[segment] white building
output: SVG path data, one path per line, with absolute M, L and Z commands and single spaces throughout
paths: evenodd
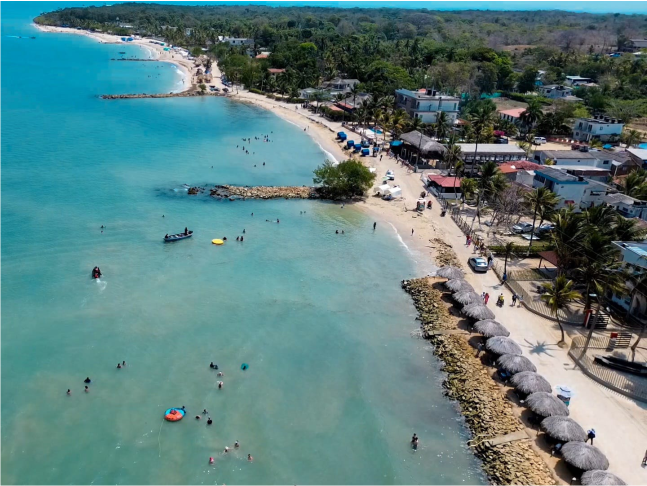
M 322 83 L 321 88 L 328 90 L 332 92 L 338 92 L 346 94 L 350 92 L 353 87 L 361 83 L 358 79 L 353 79 L 335 78 L 335 79 Z
M 559 85 L 547 85 L 538 87 L 539 93 L 543 96 L 550 99 L 561 99 L 567 101 L 582 101 L 582 99 L 575 96 L 573 96 L 573 88 L 571 87 Z
M 617 247 L 620 253 L 619 259 L 634 276 L 638 278 L 647 271 L 647 243 L 629 241 L 625 242 L 621 241 L 615 241 L 611 243 Z M 647 298 L 640 288 L 635 288 L 635 280 L 627 282 L 631 292 L 623 296 L 612 295 L 612 301 L 626 310 L 632 315 L 637 318 L 644 321 L 647 317 Z
M 562 208 L 571 205 L 581 207 L 582 200 L 586 189 L 589 183 L 582 178 L 571 175 L 564 171 L 548 166 L 535 169 L 535 175 L 533 181 L 533 188 L 545 187 L 556 194 L 560 199 L 557 207 Z
M 566 76 L 566 80 L 565 83 L 569 86 L 577 86 L 591 82 L 591 79 L 578 76 Z
M 627 218 L 638 218 L 647 221 L 647 202 L 638 200 L 625 194 L 615 193 L 617 194 L 609 194 L 604 198 L 604 202 L 608 205 L 614 207 L 618 213 Z
M 543 165 L 547 165 L 547 161 L 552 161 L 552 165 L 558 166 L 562 165 L 571 167 L 576 166 L 583 166 L 604 168 L 609 171 L 612 160 L 607 157 L 600 158 L 600 152 L 582 152 L 578 150 L 540 150 L 535 153 L 535 161 Z
M 520 125 L 520 119 L 521 115 L 526 109 L 524 108 L 511 108 L 513 109 L 501 110 L 497 110 L 499 117 L 503 120 Z
M 254 45 L 254 41 L 253 39 L 245 38 L 241 38 L 223 37 L 221 42 L 225 42 L 233 46 L 241 46 L 245 45 L 248 46 L 252 46 Z
M 647 164 L 647 149 L 632 148 L 628 148 L 627 151 L 630 155 L 631 159 L 637 163 L 644 165 Z
M 573 138 L 580 141 L 589 142 L 592 140 L 608 141 L 613 139 L 618 140 L 624 127 L 624 123 L 617 119 L 602 115 L 597 115 L 592 118 L 585 118 L 576 119 L 573 128 Z
M 459 98 L 442 94 L 435 90 L 429 89 L 423 89 L 418 91 L 414 91 L 403 89 L 395 90 L 396 103 L 397 107 L 403 109 L 413 118 L 419 118 L 425 123 L 435 123 L 439 112 L 446 112 L 448 120 L 452 123 L 457 119 L 459 110 L 458 107 L 460 100 Z

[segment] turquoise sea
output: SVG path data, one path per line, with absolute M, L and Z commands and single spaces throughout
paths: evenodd
M 102 44 L 81 36 L 40 33 L 29 22 L 42 10 L 58 8 L 56 3 L 2 3 L 2 235 L 2 416 L 2 483 L 11 484 L 486 484 L 478 462 L 465 446 L 469 437 L 455 406 L 442 395 L 440 366 L 423 342 L 410 337 L 417 325 L 411 300 L 400 289 L 400 280 L 423 273 L 386 222 L 372 232 L 372 220 L 354 208 L 308 201 L 216 201 L 204 196 L 189 197 L 182 184 L 310 184 L 312 170 L 326 156 L 301 130 L 266 111 L 220 98 L 110 101 L 97 99 L 100 93 L 166 92 L 178 83 L 178 74 L 170 64 L 110 62 L 120 50 L 135 55 L 137 48 Z M 195 232 L 194 238 L 171 244 L 162 243 L 163 234 L 182 231 L 187 226 Z M 164 422 L 163 411 L 173 406 L 188 408 L 187 418 L 178 423 Z M 252 142 L 249 156 L 242 153 L 242 138 L 269 134 L 272 143 Z M 211 360 L 224 372 L 224 388 L 219 391 Z M 421 438 L 420 450 L 413 452 L 407 442 L 415 431 Z M 105 273 L 99 282 L 89 278 L 95 264 Z M 206 407 L 214 423 L 194 419 Z M 227 236 L 227 245 L 215 247 L 210 240 Z M 222 454 L 239 439 L 241 449 Z M 86 376 L 92 379 L 89 394 L 83 391 Z M 245 230 L 244 244 L 234 241 Z

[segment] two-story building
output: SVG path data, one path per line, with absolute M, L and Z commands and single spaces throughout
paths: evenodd
M 225 42 L 233 46 L 253 46 L 254 44 L 254 39 L 245 38 L 223 37 L 221 42 Z
M 582 101 L 582 99 L 575 96 L 573 96 L 573 88 L 571 87 L 559 85 L 546 85 L 538 88 L 539 93 L 543 96 L 550 99 L 561 99 L 567 101 Z
M 630 157 L 635 163 L 640 164 L 644 168 L 647 164 L 647 149 L 643 149 L 637 148 L 632 147 L 627 149 Z
M 622 262 L 625 268 L 633 277 L 626 283 L 630 291 L 624 295 L 613 295 L 611 299 L 613 303 L 627 311 L 627 315 L 635 318 L 642 322 L 647 321 L 647 297 L 645 294 L 645 285 L 639 285 L 647 269 L 647 243 L 630 241 L 615 241 L 611 243 L 618 249 L 619 253 L 618 259 Z
M 444 95 L 433 89 L 426 89 L 418 91 L 413 91 L 404 89 L 400 89 L 395 91 L 396 104 L 398 108 L 402 108 L 408 113 L 411 118 L 419 118 L 425 123 L 435 123 L 439 112 L 445 112 L 449 121 L 454 124 L 458 116 L 460 99 L 449 95 Z
M 596 115 L 591 118 L 582 118 L 576 119 L 573 128 L 573 133 L 572 137 L 576 140 L 580 141 L 589 142 L 593 140 L 599 140 L 603 142 L 618 140 L 624 127 L 624 123 L 620 120 L 602 115 Z
M 493 161 L 499 163 L 522 160 L 526 159 L 526 155 L 524 151 L 515 144 L 489 144 L 459 143 L 458 145 L 461 149 L 463 159 L 467 168 L 475 163 L 481 165 L 488 161 Z
M 627 195 L 619 193 L 612 194 L 608 194 L 605 198 L 604 202 L 608 205 L 614 207 L 619 214 L 626 218 L 638 218 L 647 221 L 647 202 L 639 200 Z
M 360 80 L 356 79 L 335 78 L 329 81 L 323 82 L 320 88 L 328 91 L 334 94 L 339 93 L 348 94 L 354 86 L 360 84 Z
M 579 86 L 592 81 L 591 78 L 587 78 L 578 76 L 566 76 L 565 84 L 569 86 Z
M 560 199 L 557 207 L 562 208 L 571 205 L 579 207 L 586 189 L 588 182 L 582 178 L 571 175 L 564 171 L 548 166 L 543 166 L 534 170 L 535 174 L 533 184 L 533 188 L 545 187 L 556 194 Z

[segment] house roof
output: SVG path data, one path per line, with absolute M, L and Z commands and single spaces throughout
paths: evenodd
M 446 188 L 460 187 L 461 178 L 457 178 L 439 175 L 434 175 L 430 174 L 427 176 L 429 181 L 434 183 L 439 186 Z
M 421 133 L 417 131 L 413 131 L 401 135 L 400 139 L 412 146 L 419 147 L 423 155 L 427 153 L 443 153 L 447 150 L 443 145 L 433 140 L 425 135 L 421 135 Z
M 516 155 L 525 154 L 523 150 L 516 145 L 512 144 L 485 144 L 479 143 L 477 148 L 475 143 L 459 143 L 458 145 L 461 149 L 464 155 L 474 154 L 476 148 L 477 155 L 492 154 L 512 154 Z
M 647 149 L 630 148 L 626 150 L 631 154 L 644 161 L 647 160 Z
M 330 111 L 336 111 L 341 112 L 345 111 L 343 109 L 339 107 L 334 105 L 330 105 L 329 107 L 328 105 L 328 109 L 332 110 Z
M 411 97 L 423 100 L 424 99 L 428 100 L 432 99 L 453 100 L 460 101 L 460 99 L 456 97 L 449 95 L 441 93 L 437 93 L 436 95 L 427 95 L 426 92 L 427 90 L 412 91 L 407 89 L 398 89 L 395 94 L 401 94 L 405 96 Z
M 514 118 L 519 118 L 521 114 L 525 111 L 525 108 L 514 108 L 512 109 L 497 111 L 501 114 L 510 116 Z
M 544 150 L 539 152 L 543 153 L 547 157 L 555 160 L 560 159 L 598 159 L 597 155 L 593 152 L 583 152 L 571 150 L 556 150 L 554 151 Z
M 595 153 L 599 154 L 601 159 L 606 160 L 613 160 L 620 163 L 620 164 L 628 162 L 633 162 L 628 153 L 624 151 L 620 152 L 612 152 L 603 150 Z M 615 162 L 614 165 L 618 165 Z
M 534 170 L 541 167 L 540 165 L 526 160 L 521 160 L 519 161 L 513 161 L 504 163 L 499 165 L 500 173 L 506 174 L 515 173 L 521 170 L 533 171 Z
M 630 196 L 624 194 L 618 193 L 613 194 L 609 194 L 603 197 L 603 201 L 610 205 L 621 203 L 628 205 L 633 205 L 637 203 L 639 204 L 645 204 L 645 202 L 636 199 Z
M 264 52 L 255 56 L 256 59 L 265 59 L 269 57 L 270 53 Z
M 535 168 L 535 173 L 540 175 L 555 182 L 562 184 L 587 184 L 587 181 L 580 181 L 578 177 L 571 175 L 564 171 L 556 169 L 550 166 L 542 166 L 536 170 Z
M 272 74 L 279 74 L 285 72 L 285 69 L 269 68 L 268 67 L 268 72 Z

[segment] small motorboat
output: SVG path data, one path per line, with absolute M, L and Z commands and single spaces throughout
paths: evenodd
M 180 240 L 192 237 L 193 235 L 193 231 L 188 231 L 188 233 L 183 233 L 171 235 L 167 235 L 164 237 L 164 241 L 167 242 L 171 242 Z
M 647 376 L 647 365 L 642 363 L 636 363 L 620 358 L 608 355 L 604 356 L 595 356 L 594 361 L 599 364 L 611 368 L 621 371 L 643 376 Z

